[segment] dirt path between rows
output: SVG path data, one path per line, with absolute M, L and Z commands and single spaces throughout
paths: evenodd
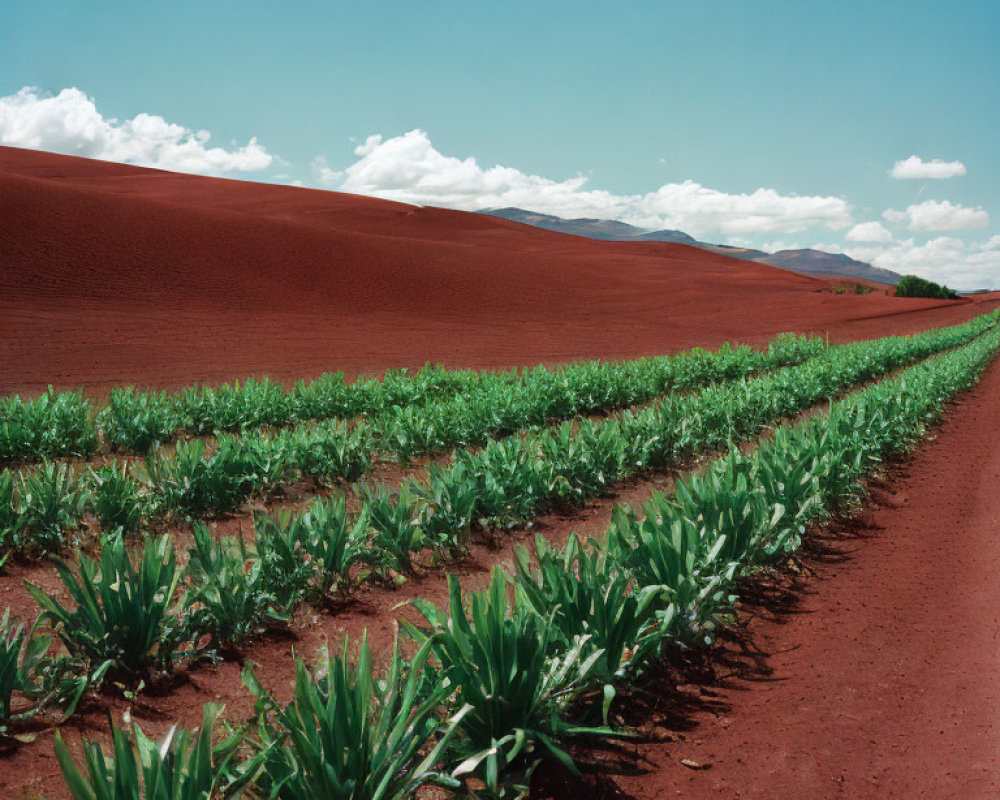
M 744 601 L 740 631 L 721 646 L 700 680 L 673 675 L 646 704 L 648 741 L 597 756 L 605 775 L 552 791 L 554 797 L 705 798 L 762 798 L 784 800 L 920 798 L 973 800 L 1000 796 L 1000 449 L 1000 364 L 997 360 L 984 375 L 981 383 L 948 410 L 945 422 L 913 456 L 891 467 L 884 480 L 874 484 L 867 513 L 853 523 L 817 536 L 806 553 L 808 572 L 767 586 Z

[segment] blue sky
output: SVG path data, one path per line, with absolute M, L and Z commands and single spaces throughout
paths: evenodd
M 768 247 L 816 245 L 966 287 L 1000 284 L 1000 160 L 995 145 L 1000 117 L 1000 2 L 715 2 L 447 2 L 362 4 L 274 2 L 149 3 L 6 0 L 0 10 L 0 142 L 270 182 L 294 182 L 463 208 L 509 203 L 568 216 L 612 216 L 652 227 L 679 227 L 708 240 Z M 893 164 L 917 156 L 902 173 L 918 177 L 892 178 Z M 953 166 L 926 166 L 936 158 Z

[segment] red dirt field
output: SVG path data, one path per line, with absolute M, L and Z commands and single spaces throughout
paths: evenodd
M 411 206 L 340 193 L 192 176 L 0 146 L 0 393 L 81 386 L 97 394 L 124 383 L 167 388 L 267 374 L 284 381 L 342 369 L 349 375 L 435 361 L 454 366 L 486 368 L 590 358 L 624 358 L 719 344 L 727 339 L 756 342 L 784 330 L 829 332 L 835 340 L 902 333 L 965 320 L 1000 303 L 997 293 L 954 302 L 830 294 L 826 282 L 676 244 L 600 242 L 553 233 L 477 214 Z
M 1000 305 L 1000 292 L 953 302 L 832 294 L 826 282 L 680 245 L 594 242 L 467 213 L 418 208 L 344 194 L 188 176 L 0 147 L 0 393 L 81 386 L 98 395 L 119 383 L 169 387 L 264 374 L 286 380 L 342 368 L 349 375 L 438 360 L 450 366 L 490 367 L 669 352 L 731 340 L 756 342 L 783 330 L 827 332 L 836 340 L 904 333 L 963 321 Z M 933 440 L 875 489 L 876 509 L 859 523 L 821 535 L 805 557 L 811 573 L 745 594 L 739 630 L 705 663 L 681 665 L 622 712 L 649 739 L 594 754 L 605 775 L 575 784 L 543 774 L 542 790 L 557 798 L 753 797 L 783 799 L 994 797 L 1000 785 L 998 618 L 993 597 L 1000 575 L 1000 425 L 1000 367 L 995 362 L 977 389 L 963 397 Z M 344 606 L 317 612 L 305 607 L 286 632 L 249 643 L 244 652 L 279 697 L 287 697 L 292 676 L 290 647 L 310 659 L 319 645 L 368 630 L 375 653 L 388 653 L 398 604 L 411 597 L 445 600 L 444 572 L 463 575 L 463 585 L 482 587 L 493 563 L 510 563 L 513 546 L 541 533 L 558 544 L 574 531 L 597 536 L 617 501 L 639 505 L 670 476 L 626 482 L 615 498 L 592 502 L 580 513 L 540 517 L 534 529 L 478 543 L 467 558 L 446 567 L 432 566 L 397 590 L 370 587 Z M 237 660 L 179 670 L 175 685 L 150 688 L 135 701 L 130 713 L 152 735 L 163 735 L 172 724 L 197 725 L 203 702 L 225 702 L 229 720 L 242 720 L 251 710 Z M 50 730 L 0 756 L 0 799 L 67 798 L 52 751 Z M 29 578 L 56 590 L 51 564 L 11 564 L 0 577 L 0 607 L 10 604 L 20 619 L 34 614 L 21 582 Z M 106 697 L 87 703 L 63 729 L 77 753 L 80 734 L 106 740 L 108 710 L 120 721 L 126 700 Z M 217 522 L 219 532 L 234 533 L 250 516 L 244 512 Z M 681 758 L 710 767 L 692 771 Z

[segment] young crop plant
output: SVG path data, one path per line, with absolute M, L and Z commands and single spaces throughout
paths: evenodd
M 250 378 L 242 384 L 236 382 L 215 387 L 188 388 L 175 397 L 175 404 L 183 427 L 191 433 L 204 434 L 232 431 L 243 431 L 255 427 L 285 425 L 291 420 L 292 412 L 290 396 L 286 394 L 282 385 L 266 379 L 259 381 Z
M 335 373 L 325 373 L 311 382 L 299 381 L 295 384 L 290 394 L 290 405 L 297 420 L 345 419 L 362 414 L 369 407 L 365 400 L 370 393 L 365 391 L 372 382 L 360 380 L 353 384 L 346 384 L 342 371 Z
M 196 522 L 192 529 L 194 544 L 190 549 L 185 578 L 186 584 L 181 600 L 181 625 L 184 640 L 195 642 L 199 649 L 210 654 L 230 650 L 263 631 L 268 624 L 288 622 L 298 593 L 290 592 L 285 595 L 286 605 L 281 606 L 273 584 L 258 557 L 247 549 L 242 539 L 227 537 L 215 541 L 204 522 Z
M 355 517 L 348 514 L 345 495 L 339 494 L 328 499 L 318 498 L 303 513 L 292 515 L 284 511 L 275 516 L 260 514 L 254 517 L 258 553 L 271 582 L 284 582 L 287 592 L 303 592 L 309 601 L 319 603 L 343 595 L 352 585 L 352 567 L 360 562 L 367 547 L 369 517 L 366 511 Z
M 600 426 L 585 419 L 575 426 L 565 422 L 557 428 L 545 431 L 538 437 L 538 447 L 542 458 L 553 466 L 554 475 L 548 493 L 551 498 L 574 505 L 580 505 L 589 498 L 609 493 L 615 482 L 625 474 L 626 454 L 626 441 L 619 426 L 612 420 Z
M 16 623 L 11 619 L 9 607 L 0 618 L 0 744 L 6 738 L 17 736 L 20 728 L 32 718 L 53 706 L 62 706 L 64 718 L 71 715 L 86 689 L 102 680 L 103 670 L 92 676 L 78 674 L 78 666 L 70 657 L 50 655 L 53 637 L 49 634 L 38 634 L 34 627 L 27 629 L 23 623 Z
M 428 482 L 415 484 L 415 491 L 424 501 L 420 525 L 431 547 L 441 550 L 454 557 L 468 550 L 471 539 L 471 527 L 475 521 L 477 498 L 474 485 L 468 479 L 468 472 L 458 463 L 447 469 L 431 462 L 428 466 Z
M 5 469 L 0 471 L 0 567 L 1 569 L 17 539 L 22 526 L 22 519 L 17 510 L 18 504 L 16 493 L 15 473 Z
M 603 545 L 611 562 L 633 575 L 639 587 L 654 586 L 661 592 L 665 606 L 662 615 L 672 637 L 685 645 L 702 641 L 710 642 L 721 621 L 720 611 L 732 604 L 726 586 L 732 578 L 732 568 L 719 556 L 724 539 L 706 541 L 696 527 L 679 518 L 665 495 L 655 493 L 644 506 L 641 518 L 626 507 L 615 507 Z
M 14 705 L 16 701 L 15 693 L 24 690 L 25 684 L 23 662 L 30 659 L 30 655 L 21 656 L 26 647 L 30 648 L 30 634 L 26 632 L 23 624 L 14 624 L 10 617 L 10 609 L 6 608 L 0 621 L 0 739 L 7 734 L 11 723 L 26 715 L 15 712 Z
M 550 618 L 557 634 L 552 639 L 553 652 L 567 652 L 578 642 L 585 642 L 583 653 L 585 658 L 596 655 L 592 676 L 604 686 L 603 717 L 606 725 L 609 706 L 615 694 L 614 683 L 632 675 L 668 637 L 673 618 L 668 587 L 657 585 L 638 585 L 629 572 L 610 558 L 597 542 L 591 542 L 589 548 L 584 547 L 574 534 L 561 551 L 551 547 L 541 535 L 536 538 L 537 567 L 532 567 L 525 551 L 518 551 L 516 563 L 517 589 L 516 600 L 531 607 L 539 616 Z
M 179 576 L 169 536 L 147 540 L 137 564 L 133 564 L 121 536 L 117 533 L 102 543 L 98 562 L 79 553 L 76 573 L 62 560 L 55 561 L 59 576 L 75 607 L 67 607 L 36 585 L 27 583 L 27 589 L 43 611 L 42 619 L 52 625 L 72 657 L 83 659 L 91 676 L 105 670 L 117 680 L 133 685 L 142 680 L 148 681 L 156 671 L 172 667 L 175 640 L 171 612 Z
M 21 475 L 18 486 L 17 529 L 10 540 L 14 548 L 32 555 L 58 552 L 64 546 L 68 532 L 79 526 L 88 505 L 90 493 L 85 481 L 79 478 L 68 463 L 47 462 L 37 468 Z
M 141 483 L 129 473 L 127 463 L 112 462 L 89 471 L 90 497 L 91 511 L 100 524 L 103 531 L 110 532 L 132 533 L 139 528 L 147 511 L 148 501 Z
M 289 462 L 304 475 L 321 482 L 339 481 L 344 482 L 354 482 L 370 471 L 374 449 L 374 443 L 370 428 L 365 423 L 352 426 L 342 422 L 322 422 L 314 425 L 299 427 L 283 433 L 278 437 L 287 447 L 290 453 Z
M 504 440 L 492 440 L 481 450 L 475 453 L 465 450 L 457 450 L 452 457 L 452 469 L 461 469 L 475 492 L 476 499 L 475 518 L 480 522 L 504 528 L 514 527 L 531 518 L 544 501 L 549 497 L 554 477 L 551 465 L 538 458 L 533 442 L 521 437 L 512 437 Z
M 222 708 L 209 704 L 204 707 L 201 727 L 195 732 L 172 728 L 161 743 L 149 740 L 137 723 L 133 724 L 131 735 L 112 724 L 111 751 L 106 757 L 99 742 L 83 740 L 83 771 L 78 767 L 60 732 L 56 732 L 54 742 L 55 754 L 72 800 L 220 800 L 241 798 L 258 773 L 265 754 L 259 754 L 245 761 L 240 761 L 241 736 L 234 732 L 217 744 L 213 742 L 214 724 Z
M 118 450 L 145 453 L 151 448 L 165 444 L 175 437 L 181 424 L 180 417 L 172 400 L 163 391 L 142 393 L 130 388 L 112 388 L 108 403 L 97 415 L 97 424 L 103 439 L 111 448 Z
M 253 452 L 246 442 L 229 436 L 222 436 L 214 450 L 210 450 L 203 440 L 180 441 L 172 458 L 152 450 L 147 457 L 146 465 L 148 480 L 155 497 L 163 507 L 191 517 L 225 513 L 238 507 L 262 484 L 260 473 L 265 471 L 267 464 L 261 463 L 260 454 Z
M 595 682 L 596 665 L 603 652 L 599 650 L 586 654 L 587 638 L 578 638 L 569 649 L 559 652 L 552 646 L 557 633 L 553 621 L 554 611 L 540 616 L 529 604 L 509 604 L 509 580 L 497 569 L 486 592 L 472 594 L 468 615 L 463 604 L 459 582 L 452 576 L 448 578 L 450 602 L 448 610 L 440 610 L 427 601 L 416 600 L 412 603 L 427 622 L 427 631 L 404 621 L 408 633 L 422 646 L 431 646 L 434 658 L 430 664 L 455 691 L 454 703 L 467 711 L 459 722 L 453 776 L 460 779 L 473 776 L 484 783 L 491 797 L 522 796 L 526 791 L 532 772 L 545 756 L 550 756 L 575 774 L 579 772 L 563 745 L 569 737 L 614 734 L 609 728 L 577 726 L 565 718 L 575 699 Z
M 424 548 L 426 540 L 421 524 L 421 500 L 408 481 L 399 491 L 382 485 L 373 486 L 362 484 L 357 487 L 357 493 L 373 533 L 370 543 L 370 553 L 366 558 L 377 573 L 384 574 L 389 570 L 411 575 L 414 570 L 413 555 Z
M 0 461 L 11 460 L 35 461 L 44 458 L 59 456 L 90 457 L 96 450 L 100 442 L 91 416 L 91 404 L 80 392 L 55 393 L 50 386 L 46 393 L 33 400 L 23 400 L 18 396 L 0 399 Z
M 334 658 L 324 653 L 315 671 L 296 658 L 295 688 L 291 704 L 282 708 L 261 686 L 250 668 L 244 672 L 246 682 L 257 699 L 260 739 L 265 764 L 259 783 L 263 795 L 275 800 L 402 800 L 412 797 L 417 789 L 429 783 L 457 787 L 458 783 L 440 770 L 464 713 L 460 711 L 445 725 L 438 717 L 439 707 L 453 689 L 425 666 L 431 649 L 427 643 L 405 664 L 395 646 L 387 675 L 377 679 L 367 641 L 363 639 L 355 665 L 349 658 L 349 644 L 345 641 L 343 654 Z

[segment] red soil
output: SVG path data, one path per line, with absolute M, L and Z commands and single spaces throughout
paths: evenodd
M 453 366 L 491 367 L 596 357 L 618 358 L 715 345 L 730 339 L 757 341 L 782 330 L 827 331 L 836 339 L 915 330 L 960 321 L 995 306 L 1000 298 L 979 296 L 968 302 L 901 300 L 880 295 L 840 296 L 818 291 L 829 283 L 764 265 L 731 259 L 688 246 L 659 243 L 609 243 L 556 234 L 490 217 L 330 192 L 191 176 L 0 146 L 0 393 L 81 386 L 98 392 L 118 383 L 168 387 L 266 374 L 285 380 L 341 369 L 350 375 L 437 361 Z

